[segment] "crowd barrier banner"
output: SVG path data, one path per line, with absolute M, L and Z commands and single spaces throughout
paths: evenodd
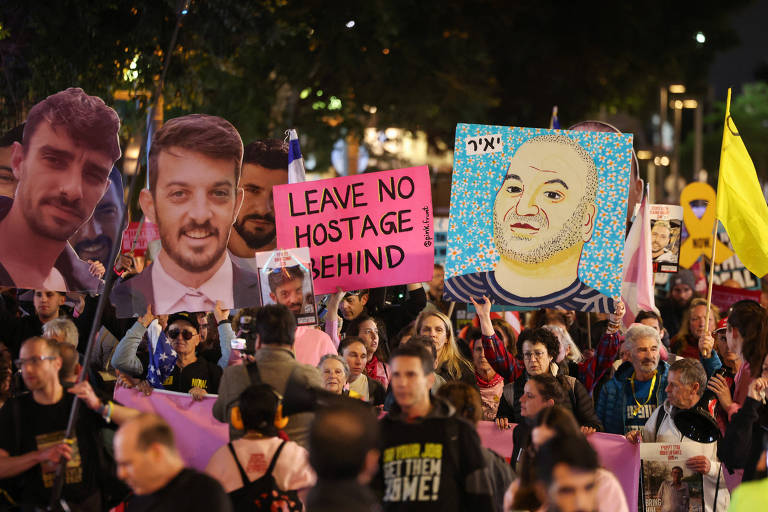
M 114 399 L 123 405 L 145 412 L 157 414 L 170 424 L 174 432 L 178 449 L 186 465 L 203 472 L 209 460 L 216 450 L 229 441 L 229 425 L 218 421 L 212 416 L 212 407 L 218 395 L 207 395 L 200 401 L 196 401 L 188 394 L 155 389 L 149 397 L 138 391 L 121 387 L 115 387 Z
M 621 484 L 626 497 L 630 512 L 637 512 L 640 465 L 640 454 L 639 445 L 630 444 L 623 436 L 603 433 L 595 433 L 586 437 L 598 455 L 601 465 L 613 473 Z M 508 459 L 511 457 L 513 449 L 512 429 L 503 431 L 499 430 L 494 422 L 481 421 L 476 428 L 484 446 L 493 450 L 500 455 Z
M 434 240 L 431 189 L 428 166 L 410 168 L 278 186 L 273 188 L 278 248 L 308 247 L 310 251 L 315 293 L 320 295 L 335 292 L 337 286 L 352 290 L 427 281 L 432 278 L 434 258 Z

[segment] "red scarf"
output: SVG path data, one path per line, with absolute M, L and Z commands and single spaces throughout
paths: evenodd
M 487 388 L 494 387 L 504 380 L 503 379 L 500 374 L 497 373 L 496 372 L 489 382 L 485 380 L 476 372 L 475 374 L 478 387 L 483 388 Z
M 371 359 L 366 365 L 365 370 L 365 374 L 373 379 L 378 381 L 383 384 L 385 380 L 385 375 L 378 375 L 378 366 L 379 362 L 378 358 L 374 355 Z

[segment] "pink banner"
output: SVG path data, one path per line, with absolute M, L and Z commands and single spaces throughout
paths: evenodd
M 630 511 L 637 512 L 640 463 L 639 445 L 634 445 L 628 442 L 623 436 L 603 433 L 596 433 L 586 437 L 597 453 L 602 466 L 610 471 L 616 476 L 624 491 Z M 491 449 L 508 460 L 511 456 L 513 451 L 512 430 L 500 431 L 494 422 L 481 421 L 478 425 L 477 430 L 484 446 Z
M 135 390 L 116 386 L 114 399 L 124 405 L 145 412 L 157 414 L 167 421 L 174 431 L 177 447 L 186 465 L 204 472 L 209 460 L 216 450 L 229 441 L 229 425 L 218 421 L 212 415 L 212 407 L 218 395 L 208 395 L 201 401 L 194 401 L 189 394 L 156 390 L 148 397 Z
M 352 290 L 427 281 L 432 278 L 434 257 L 433 240 L 433 221 L 429 172 L 426 166 L 278 186 L 273 188 L 278 248 L 309 247 L 312 260 L 312 268 L 315 294 L 335 293 L 337 286 Z

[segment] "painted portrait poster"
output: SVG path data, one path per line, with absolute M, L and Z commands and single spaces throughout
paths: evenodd
M 260 276 L 262 304 L 280 304 L 286 306 L 294 315 L 298 326 L 317 324 L 317 310 L 314 294 L 310 253 L 308 248 L 298 248 L 296 249 L 280 249 L 256 253 L 256 259 Z
M 632 136 L 623 134 L 459 124 L 456 131 L 446 272 L 445 295 L 448 300 L 463 302 L 485 295 L 498 304 L 508 304 L 521 309 L 547 307 L 581 311 L 611 312 L 613 308 L 613 298 L 620 295 L 626 209 L 632 152 Z
M 148 186 L 139 194 L 139 204 L 147 220 L 155 224 L 159 232 L 160 250 L 139 274 L 120 279 L 110 296 L 118 317 L 127 317 L 144 314 L 150 305 L 154 314 L 168 314 L 181 311 L 193 312 L 212 311 L 219 302 L 225 310 L 260 305 L 259 273 L 240 264 L 231 257 L 227 248 L 233 225 L 244 202 L 244 191 L 240 183 L 244 144 L 236 128 L 223 118 L 201 114 L 191 114 L 169 120 L 153 135 L 148 162 Z

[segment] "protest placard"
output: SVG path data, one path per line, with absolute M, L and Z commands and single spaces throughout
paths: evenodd
M 305 247 L 296 249 L 281 249 L 256 253 L 256 257 L 261 285 L 262 304 L 282 304 L 289 308 L 294 315 L 298 326 L 317 324 L 317 311 L 314 293 L 309 250 Z
M 706 455 L 700 443 L 641 443 L 640 448 L 641 468 L 641 494 L 639 509 L 645 512 L 700 512 L 704 511 L 703 494 L 703 482 L 701 474 L 690 470 L 685 463 L 691 456 Z
M 462 302 L 485 295 L 496 303 L 511 304 L 519 309 L 546 307 L 585 311 L 612 312 L 613 301 L 609 298 L 620 296 L 626 211 L 632 153 L 632 136 L 624 134 L 459 124 L 456 129 L 445 290 L 447 299 Z
M 308 247 L 310 252 L 315 294 L 335 293 L 337 286 L 350 290 L 427 281 L 432 277 L 434 257 L 434 240 L 429 172 L 426 166 L 278 186 L 273 189 L 277 226 L 277 244 L 279 248 Z
M 648 206 L 650 220 L 653 269 L 654 273 L 675 273 L 678 269 L 683 211 L 682 207 L 678 205 L 653 204 Z
M 148 249 L 149 243 L 160 238 L 158 227 L 155 223 L 145 220 L 142 222 L 130 222 L 128 226 L 123 233 L 121 250 L 121 254 L 127 254 L 131 253 L 135 256 L 144 256 Z

